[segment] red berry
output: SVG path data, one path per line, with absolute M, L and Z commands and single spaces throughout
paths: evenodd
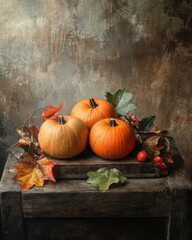
M 44 154 L 44 152 L 41 148 L 39 154 L 42 155 Z
M 141 162 L 147 161 L 146 160 L 148 157 L 148 155 L 146 151 L 142 150 L 141 152 L 140 150 L 137 154 L 137 160 Z
M 165 163 L 161 162 L 157 162 L 157 165 L 162 169 L 167 169 L 167 167 Z
M 156 156 L 153 158 L 154 162 L 159 163 L 159 162 L 162 163 L 163 162 L 163 158 L 162 157 L 158 155 L 159 156 Z

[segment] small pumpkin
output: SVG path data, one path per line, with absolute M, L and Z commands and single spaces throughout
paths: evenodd
M 110 117 L 114 118 L 117 117 L 117 114 L 114 108 L 107 100 L 95 98 L 90 98 L 92 99 L 84 99 L 75 104 L 72 109 L 70 115 L 77 117 L 84 121 L 84 122 L 88 128 L 90 130 L 93 125 L 98 121 L 105 118 L 110 118 Z
M 131 126 L 122 120 L 120 119 L 111 118 L 108 118 L 101 120 L 94 124 L 90 131 L 89 138 L 89 143 L 91 148 L 95 154 L 102 158 L 107 159 L 115 160 L 117 159 L 121 159 L 128 155 L 132 150 L 134 148 L 135 142 L 135 136 L 134 131 L 133 131 Z
M 89 133 L 87 128 L 83 121 L 75 117 L 67 115 L 63 115 L 56 120 L 47 119 L 41 126 L 39 131 L 38 138 L 39 143 L 42 150 L 47 154 L 53 157 L 58 158 L 70 158 L 74 157 L 82 152 L 86 148 L 88 141 L 88 135 Z

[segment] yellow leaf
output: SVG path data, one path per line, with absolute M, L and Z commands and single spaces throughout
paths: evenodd
M 19 163 L 16 165 L 17 173 L 17 174 L 14 179 L 15 179 L 22 188 L 23 189 L 28 189 L 33 187 L 34 185 L 39 187 L 44 186 L 44 181 L 47 180 L 55 181 L 55 179 L 53 175 L 52 170 L 55 164 L 46 158 L 44 158 L 35 162 L 32 156 L 28 156 L 27 160 L 24 161 Z

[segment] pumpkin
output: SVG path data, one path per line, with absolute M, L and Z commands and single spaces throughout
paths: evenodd
M 107 118 L 102 120 L 101 120 L 94 124 L 90 131 L 89 138 L 89 143 L 91 148 L 95 154 L 102 158 L 107 159 L 115 160 L 117 159 L 121 159 L 128 155 L 132 150 L 134 148 L 135 142 L 135 135 L 133 130 L 131 126 L 122 120 L 120 119 Z
M 79 154 L 86 148 L 88 141 L 88 135 L 89 133 L 87 128 L 83 121 L 75 117 L 67 115 L 63 115 L 56 120 L 47 119 L 41 126 L 39 131 L 38 138 L 39 144 L 42 150 L 47 154 L 53 157 L 58 158 L 71 158 Z
M 105 118 L 109 118 L 111 117 L 113 118 L 118 117 L 114 108 L 107 100 L 95 98 L 90 98 L 92 99 L 85 99 L 80 101 L 74 105 L 71 111 L 70 115 L 80 118 L 85 123 L 89 130 L 90 130 L 93 125 L 98 121 Z

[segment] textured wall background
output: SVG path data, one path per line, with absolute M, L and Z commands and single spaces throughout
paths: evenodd
M 34 0 L 0 0 L 0 113 L 0 149 L 1 167 L 4 162 L 7 154 L 5 150 L 9 145 L 16 141 L 17 137 L 15 129 L 37 108 L 51 104 L 58 105 L 61 101 L 67 114 L 75 102 L 80 99 L 94 96 L 103 97 L 106 91 L 114 92 L 120 88 L 128 88 L 133 94 L 137 109 L 134 113 L 140 118 L 151 115 L 156 115 L 156 124 L 162 129 L 167 129 L 174 138 L 188 166 L 192 169 L 191 151 L 191 142 L 192 130 L 191 126 L 192 114 L 191 110 L 192 104 L 192 84 L 191 80 L 192 72 L 192 0 L 144 0 L 140 1 L 130 0 L 48 0 L 44 1 Z

